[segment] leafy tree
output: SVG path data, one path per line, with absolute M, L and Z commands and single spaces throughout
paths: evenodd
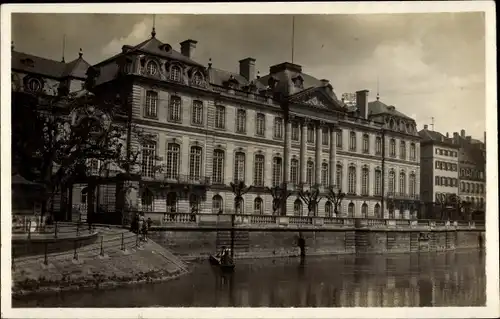
M 292 192 L 288 190 L 284 189 L 284 187 L 282 186 L 277 185 L 273 187 L 266 187 L 266 189 L 271 195 L 273 199 L 272 204 L 273 215 L 277 215 L 277 211 L 282 207 L 283 201 L 285 201 L 291 196 Z M 282 214 L 284 213 L 283 211 Z
M 316 212 L 316 207 L 317 209 L 318 205 L 322 198 L 320 195 L 320 189 L 317 184 L 315 186 L 308 188 L 304 189 L 304 187 L 301 188 L 298 193 L 299 198 L 307 205 L 308 209 L 308 215 L 310 216 L 314 216 Z
M 338 216 L 338 208 L 340 207 L 341 203 L 344 198 L 346 194 L 342 192 L 342 191 L 339 187 L 338 189 L 332 186 L 331 185 L 328 189 L 327 195 L 326 196 L 329 201 L 334 205 L 334 211 L 336 216 Z
M 231 182 L 230 184 L 232 191 L 235 196 L 235 213 L 239 213 L 241 210 L 241 203 L 243 199 L 243 195 L 249 192 L 253 187 L 254 186 L 246 186 L 246 184 L 242 181 L 234 181 L 236 182 Z

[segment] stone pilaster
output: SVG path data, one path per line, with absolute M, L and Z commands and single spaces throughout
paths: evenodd
M 290 182 L 290 162 L 291 158 L 290 154 L 291 150 L 291 139 L 292 125 L 291 120 L 292 119 L 288 118 L 285 124 L 284 145 L 284 159 L 283 180 L 286 184 Z
M 300 182 L 302 183 L 306 183 L 306 173 L 307 167 L 306 163 L 307 143 L 307 122 L 305 121 L 300 122 L 301 128 L 301 135 L 300 156 Z
M 321 123 L 316 123 L 316 139 L 315 160 L 315 183 L 320 185 L 321 181 L 321 169 L 322 163 L 321 159 L 322 149 L 322 123 L 320 122 Z
M 330 142 L 329 163 L 329 167 L 330 185 L 335 185 L 336 183 L 335 178 L 336 180 L 336 132 L 333 126 L 329 127 L 330 133 Z M 341 185 L 337 185 L 338 188 Z

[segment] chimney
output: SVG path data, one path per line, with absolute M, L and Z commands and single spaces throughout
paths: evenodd
M 367 90 L 356 91 L 356 105 L 360 114 L 361 118 L 368 119 L 368 95 L 369 91 Z
M 255 61 L 257 61 L 253 58 L 249 57 L 239 61 L 239 71 L 240 75 L 244 77 L 249 81 L 253 81 L 255 78 Z
M 447 131 L 446 136 L 446 138 L 449 138 L 449 133 Z
M 484 131 L 484 144 L 486 144 L 486 131 Z
M 466 139 L 468 142 L 471 142 L 471 136 L 467 136 Z
M 464 138 L 465 138 L 465 131 L 463 128 L 460 133 L 461 137 Z
M 458 142 L 459 136 L 458 132 L 454 132 L 453 135 L 453 144 L 459 144 Z
M 424 126 L 424 130 L 427 130 L 428 129 L 428 125 L 426 123 Z
M 180 43 L 181 49 L 181 54 L 189 58 L 192 58 L 194 51 L 196 47 L 197 41 L 190 39 L 189 39 Z

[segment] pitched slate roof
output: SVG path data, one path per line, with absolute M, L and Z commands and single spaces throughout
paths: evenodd
M 396 110 L 394 106 L 389 106 L 385 104 L 379 100 L 377 100 L 368 103 L 369 113 L 370 116 L 373 116 L 385 114 L 391 115 L 402 118 L 413 120 L 412 118 Z
M 84 79 L 87 78 L 86 73 L 88 69 L 91 65 L 87 62 L 81 57 L 78 58 L 66 64 L 66 67 L 62 75 L 64 77 L 69 77 L 67 76 Z

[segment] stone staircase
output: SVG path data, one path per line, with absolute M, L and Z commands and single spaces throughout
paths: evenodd
M 250 240 L 249 235 L 249 231 L 237 230 L 239 231 L 234 231 L 234 251 L 235 257 L 238 253 L 249 252 L 249 244 Z M 216 240 L 216 248 L 218 252 L 221 251 L 222 247 L 224 246 L 231 249 L 231 231 L 217 231 Z

